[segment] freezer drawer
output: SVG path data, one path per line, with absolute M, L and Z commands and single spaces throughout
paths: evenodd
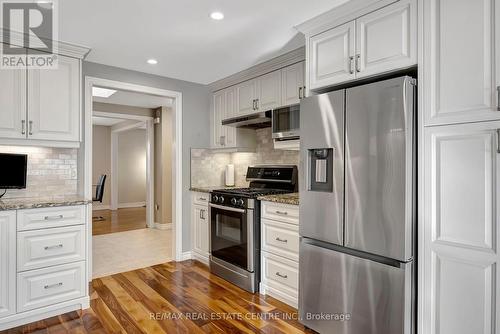
M 300 245 L 299 278 L 299 314 L 304 325 L 322 334 L 413 334 L 412 304 L 413 290 L 413 266 L 411 262 L 396 267 L 365 259 L 307 243 L 303 238 Z M 323 317 L 323 319 L 313 319 L 316 317 Z M 328 316 L 333 319 L 326 320 Z

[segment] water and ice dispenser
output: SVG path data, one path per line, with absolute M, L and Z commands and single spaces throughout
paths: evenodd
M 333 192 L 333 148 L 322 148 L 320 149 L 309 149 L 309 191 L 329 192 Z

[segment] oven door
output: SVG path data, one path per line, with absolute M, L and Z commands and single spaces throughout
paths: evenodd
M 210 237 L 210 248 L 212 256 L 246 270 L 253 272 L 254 268 L 253 250 L 254 244 L 252 210 L 248 210 L 222 206 L 210 203 L 210 220 L 211 224 Z

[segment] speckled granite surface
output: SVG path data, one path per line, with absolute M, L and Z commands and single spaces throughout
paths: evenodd
M 0 211 L 23 209 L 52 207 L 65 206 L 81 205 L 88 204 L 92 202 L 91 200 L 87 200 L 82 196 L 74 195 L 69 196 L 40 197 L 19 198 L 0 199 Z
M 190 191 L 198 192 L 209 193 L 213 191 L 214 190 L 223 189 L 227 189 L 236 188 L 236 187 L 218 186 L 213 186 L 211 187 L 192 187 L 191 186 Z
M 257 197 L 259 200 L 263 201 L 267 201 L 280 203 L 294 205 L 299 205 L 299 193 L 291 193 L 287 194 L 269 195 Z

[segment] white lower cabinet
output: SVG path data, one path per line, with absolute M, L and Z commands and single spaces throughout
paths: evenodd
M 261 242 L 262 246 L 261 263 L 261 280 L 260 293 L 269 295 L 294 307 L 298 306 L 298 295 L 299 267 L 298 263 L 299 255 L 299 231 L 298 206 L 271 202 L 262 202 L 261 212 Z
M 204 263 L 208 264 L 209 254 L 209 242 L 210 228 L 209 213 L 208 200 L 209 194 L 204 193 L 192 192 L 192 209 L 191 220 L 192 224 L 193 258 L 194 258 Z M 205 201 L 205 204 L 202 203 Z
M 0 319 L 16 313 L 16 299 L 15 295 L 16 287 L 16 222 L 16 211 L 0 211 Z
M 84 262 L 79 262 L 36 270 L 29 271 L 18 274 L 17 285 L 17 299 L 18 303 L 17 312 L 27 311 L 77 298 L 84 296 L 86 288 L 85 287 L 86 281 L 84 273 L 86 267 Z
M 28 209 L 0 212 L 0 331 L 63 313 L 89 307 L 87 261 L 86 205 Z

